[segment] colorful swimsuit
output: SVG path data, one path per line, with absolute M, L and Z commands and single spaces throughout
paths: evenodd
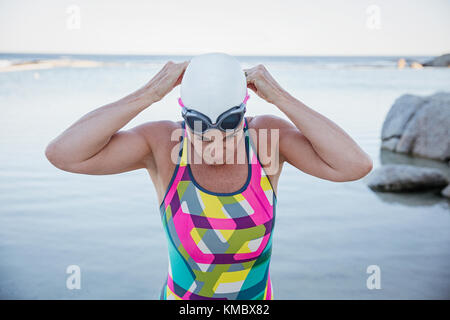
M 168 276 L 161 293 L 160 299 L 167 300 L 173 299 L 182 300 L 232 299 L 263 300 L 273 299 L 273 293 L 269 270 L 272 247 L 272 233 L 275 219 L 276 197 L 271 184 L 260 162 L 248 132 L 247 120 L 245 119 L 244 131 L 246 153 L 248 157 L 248 174 L 246 183 L 240 190 L 230 193 L 217 193 L 206 190 L 194 180 L 190 166 L 187 162 L 187 144 L 185 124 L 183 120 L 184 135 L 180 144 L 178 162 L 160 207 L 161 218 L 168 241 L 169 263 Z

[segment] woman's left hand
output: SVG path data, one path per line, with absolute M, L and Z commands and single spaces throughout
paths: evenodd
M 246 73 L 247 87 L 254 91 L 258 96 L 270 103 L 275 104 L 282 98 L 289 96 L 287 92 L 278 84 L 265 67 L 264 65 L 260 64 L 252 68 L 247 69 L 243 69 Z

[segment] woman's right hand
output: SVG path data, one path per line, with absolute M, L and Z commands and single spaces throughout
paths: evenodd
M 159 101 L 167 95 L 170 91 L 181 83 L 184 73 L 190 61 L 190 60 L 180 63 L 175 63 L 169 60 L 164 66 L 145 86 L 150 93 L 151 91 L 153 103 Z

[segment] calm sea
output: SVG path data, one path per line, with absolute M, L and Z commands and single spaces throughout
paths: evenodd
M 109 62 L 105 66 L 93 68 L 61 68 L 0 73 L 0 299 L 157 299 L 167 272 L 168 264 L 166 239 L 161 225 L 157 199 L 148 172 L 141 170 L 116 175 L 94 176 L 67 173 L 54 167 L 45 159 L 44 150 L 49 141 L 89 111 L 118 99 L 139 88 L 153 77 L 168 60 L 181 62 L 191 57 L 164 56 L 34 55 L 0 54 L 1 65 L 26 60 L 49 58 L 73 58 Z M 375 193 L 366 186 L 366 178 L 354 182 L 336 183 L 310 176 L 286 164 L 278 186 L 277 220 L 274 233 L 271 273 L 275 299 L 417 299 L 450 298 L 450 202 L 432 193 L 400 194 Z M 279 83 L 293 95 L 338 124 L 372 157 L 375 168 L 387 163 L 409 163 L 440 168 L 449 175 L 448 166 L 438 162 L 411 158 L 380 151 L 380 133 L 384 118 L 395 99 L 405 93 L 427 95 L 450 88 L 450 69 L 396 69 L 397 57 L 238 57 L 244 69 L 263 63 Z M 177 102 L 178 88 L 127 124 L 126 129 L 150 120 L 165 119 L 181 119 Z M 249 116 L 269 113 L 284 117 L 283 113 L 251 93 L 247 108 Z M 77 264 L 81 269 L 81 290 L 68 290 L 66 268 Z M 381 289 L 368 290 L 366 283 L 368 278 L 367 268 L 373 264 L 380 268 Z M 408 57 L 413 60 L 424 61 L 429 57 Z

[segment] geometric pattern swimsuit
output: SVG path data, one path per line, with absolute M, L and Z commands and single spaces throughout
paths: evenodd
M 275 219 L 276 197 L 271 184 L 261 164 L 255 148 L 248 132 L 247 119 L 244 120 L 245 144 L 248 166 L 247 181 L 241 189 L 231 193 L 217 193 L 206 190 L 194 180 L 190 166 L 187 160 L 187 144 L 185 122 L 181 123 L 184 133 L 180 146 L 178 161 L 160 208 L 161 218 L 168 242 L 169 269 L 167 278 L 161 291 L 160 300 L 224 300 L 228 299 L 267 300 L 273 299 L 273 293 L 269 270 L 272 247 L 272 235 Z

